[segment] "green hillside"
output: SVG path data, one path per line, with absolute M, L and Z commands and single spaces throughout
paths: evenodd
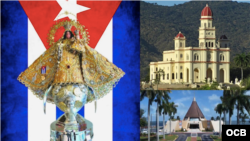
M 170 6 L 164 6 L 148 3 L 141 1 L 140 12 L 140 19 L 141 25 L 140 30 L 141 42 L 141 51 L 140 55 L 141 61 L 141 79 L 145 78 L 148 74 L 149 68 L 148 69 L 150 61 L 162 61 L 162 52 L 166 50 L 174 50 L 174 42 L 173 40 L 180 30 L 186 38 L 186 46 L 198 46 L 198 29 L 200 25 L 200 18 L 202 9 L 208 4 L 211 9 L 213 13 L 213 25 L 216 29 L 216 38 L 218 39 L 221 35 L 225 34 L 230 41 L 231 55 L 231 62 L 235 54 L 250 51 L 250 3 L 241 3 L 229 1 L 225 2 L 219 1 L 208 2 L 204 1 L 196 1 L 186 2 L 182 4 L 169 7 Z M 231 67 L 235 66 L 232 62 Z

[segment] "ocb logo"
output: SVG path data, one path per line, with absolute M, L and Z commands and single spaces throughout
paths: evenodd
M 244 141 L 249 140 L 250 136 L 250 125 L 222 125 L 222 141 L 227 141 L 231 140 L 238 141 Z
M 232 135 L 237 136 L 246 136 L 246 129 L 237 129 L 231 130 L 233 129 L 227 129 L 226 131 L 226 135 L 229 136 L 234 136 Z

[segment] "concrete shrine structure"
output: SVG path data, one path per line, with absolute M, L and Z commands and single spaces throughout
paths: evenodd
M 178 131 L 176 130 L 181 130 L 181 128 L 185 129 L 187 131 L 193 132 L 190 130 L 193 130 L 197 132 L 202 132 L 202 131 L 207 129 L 211 130 L 215 132 L 219 132 L 219 121 L 210 120 L 206 120 L 206 119 L 199 107 L 196 101 L 195 96 L 194 98 L 189 109 L 186 114 L 183 120 L 179 121 L 167 121 L 166 125 L 165 126 L 165 132 L 169 133 L 170 131 L 173 132 Z M 223 125 L 223 121 L 221 121 L 221 125 Z
M 206 79 L 211 82 L 215 81 L 223 83 L 230 83 L 230 53 L 229 42 L 228 38 L 224 35 L 220 36 L 220 37 L 216 43 L 215 27 L 213 25 L 212 11 L 207 4 L 206 7 L 202 10 L 201 14 L 198 41 L 199 39 L 199 47 L 190 47 L 186 46 L 186 38 L 183 33 L 179 32 L 174 39 L 175 50 L 163 51 L 163 61 L 155 62 L 150 62 L 150 80 L 156 79 L 158 75 L 154 72 L 161 70 L 160 69 L 164 71 L 164 75 L 160 78 L 162 82 L 171 84 L 172 83 L 184 83 L 205 82 Z

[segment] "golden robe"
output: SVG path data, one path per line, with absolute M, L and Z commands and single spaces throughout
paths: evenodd
M 38 98 L 42 99 L 46 90 L 51 86 L 59 85 L 76 84 L 85 84 L 93 89 L 98 99 L 102 97 L 107 94 L 125 73 L 119 68 L 109 61 L 95 50 L 88 46 L 83 40 L 71 39 L 64 39 L 57 42 L 47 50 L 38 58 L 23 72 L 19 75 L 18 80 L 27 86 Z M 51 92 L 48 95 L 47 102 L 55 103 Z M 95 95 L 88 94 L 87 102 L 91 102 L 95 99 Z M 46 68 L 45 74 L 42 68 Z

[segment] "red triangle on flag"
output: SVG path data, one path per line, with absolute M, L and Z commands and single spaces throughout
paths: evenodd
M 97 44 L 109 23 L 115 13 L 121 2 L 122 1 L 77 1 L 77 4 L 80 5 L 90 8 L 89 10 L 84 11 L 77 14 L 77 20 L 88 30 L 90 37 L 89 45 L 93 48 L 95 48 Z M 57 1 L 20 1 L 20 3 L 33 26 L 43 43 L 47 50 L 50 47 L 48 41 L 47 43 L 47 38 L 51 27 L 57 22 L 54 20 L 62 9 L 58 3 Z M 63 18 L 65 19 L 69 19 L 68 16 L 67 18 Z

